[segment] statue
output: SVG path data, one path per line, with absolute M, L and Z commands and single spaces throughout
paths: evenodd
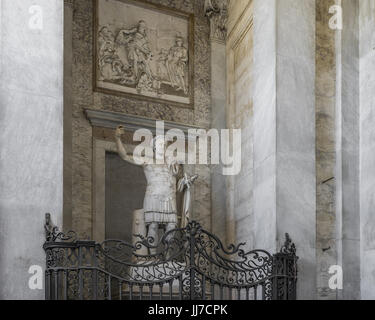
M 194 183 L 198 177 L 198 175 L 193 175 L 195 176 L 190 177 L 185 173 L 184 177 L 178 182 L 178 191 L 180 192 L 184 192 L 183 203 L 182 215 L 181 220 L 181 228 L 185 228 L 189 222 L 190 218 L 191 193 L 191 187 Z
M 158 235 L 158 231 L 161 226 L 164 227 L 166 232 L 176 229 L 178 221 L 176 201 L 177 183 L 177 176 L 179 172 L 179 164 L 175 161 L 166 158 L 164 164 L 151 164 L 145 163 L 142 165 L 147 181 L 147 186 L 144 198 L 144 206 L 143 208 L 145 224 L 148 229 L 147 238 L 157 245 L 159 239 Z M 123 160 L 135 165 L 139 165 L 134 161 L 132 156 L 128 155 L 124 145 L 121 140 L 121 136 L 125 133 L 123 125 L 116 128 L 115 136 L 118 153 Z M 165 158 L 165 145 L 164 149 L 160 146 L 165 142 L 158 136 L 153 139 L 154 156 L 161 158 Z M 185 182 L 180 182 L 179 185 L 184 186 L 191 186 L 192 182 L 187 178 Z M 171 236 L 170 234 L 166 240 L 169 241 Z M 150 250 L 153 254 L 156 250 Z M 190 194 L 188 198 L 190 199 Z M 139 210 L 138 213 L 139 220 Z

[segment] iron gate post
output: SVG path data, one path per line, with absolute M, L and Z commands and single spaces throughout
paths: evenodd
M 195 300 L 195 241 L 196 231 L 197 231 L 194 225 L 192 223 L 188 229 L 189 235 L 190 249 L 189 266 L 190 286 L 190 300 Z
M 272 300 L 296 300 L 297 296 L 296 292 L 297 276 L 298 271 L 297 268 L 297 262 L 298 258 L 296 255 L 296 248 L 289 235 L 290 234 L 285 234 L 286 240 L 279 253 L 273 254 L 272 279 Z

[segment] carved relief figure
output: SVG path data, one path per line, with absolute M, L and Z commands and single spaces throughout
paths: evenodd
M 133 80 L 136 84 L 140 78 L 142 73 L 145 73 L 150 81 L 153 77 L 150 65 L 150 60 L 152 57 L 152 53 L 149 45 L 149 41 L 147 35 L 147 26 L 146 21 L 140 20 L 137 26 L 129 29 L 124 29 L 119 31 L 116 40 L 116 44 L 125 46 L 127 53 L 128 62 L 133 74 Z
M 121 79 L 124 72 L 124 66 L 116 52 L 116 45 L 114 42 L 114 35 L 107 27 L 103 27 L 100 31 L 98 36 L 99 54 L 99 66 L 100 74 L 99 79 L 104 80 L 104 79 L 117 80 Z
M 181 90 L 186 94 L 188 93 L 187 80 L 187 72 L 188 52 L 184 45 L 182 37 L 178 36 L 176 39 L 176 44 L 170 49 L 168 57 L 166 64 L 171 85 L 179 91 Z

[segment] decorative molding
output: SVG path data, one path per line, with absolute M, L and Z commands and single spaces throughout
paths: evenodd
M 210 31 L 212 41 L 217 41 L 223 43 L 225 43 L 227 35 L 228 10 L 228 0 L 205 0 L 204 9 L 205 15 L 209 18 L 210 22 L 210 26 L 211 30 Z
M 118 126 L 122 125 L 129 131 L 135 131 L 139 129 L 149 129 L 154 135 L 156 132 L 156 121 L 162 121 L 154 119 L 131 115 L 113 112 L 99 110 L 85 109 L 85 113 L 87 118 L 93 127 L 100 127 L 114 129 Z M 189 130 L 193 130 L 206 129 L 197 126 L 189 125 L 184 124 L 175 122 L 168 121 L 164 121 L 164 127 L 166 131 L 173 129 L 177 129 L 182 130 L 185 136 L 189 136 Z M 190 138 L 196 139 L 196 136 Z

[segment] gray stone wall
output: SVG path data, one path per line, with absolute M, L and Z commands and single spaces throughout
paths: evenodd
M 204 2 L 199 0 L 156 0 L 151 2 L 178 9 L 195 14 L 194 53 L 194 60 L 195 72 L 194 76 L 195 104 L 195 109 L 180 108 L 163 103 L 155 103 L 93 92 L 93 1 L 83 0 L 74 0 L 73 25 L 73 109 L 72 116 L 73 120 L 72 167 L 72 195 L 73 229 L 91 236 L 92 226 L 92 127 L 86 119 L 83 112 L 85 108 L 105 110 L 143 116 L 163 120 L 167 120 L 205 127 L 209 127 L 211 122 L 210 71 L 210 56 L 209 25 L 203 9 Z M 210 230 L 211 227 L 211 189 L 210 170 L 208 166 L 196 166 L 196 173 L 201 176 L 194 189 L 194 217 Z
M 45 213 L 51 212 L 54 222 L 60 226 L 62 222 L 63 140 L 63 2 L 59 0 L 1 0 L 0 5 L 0 139 L 0 299 L 44 299 L 44 290 L 30 290 L 28 284 L 30 276 L 27 272 L 32 265 L 45 266 L 45 255 L 42 247 L 45 239 L 43 226 Z M 35 10 L 29 11 L 33 5 Z

